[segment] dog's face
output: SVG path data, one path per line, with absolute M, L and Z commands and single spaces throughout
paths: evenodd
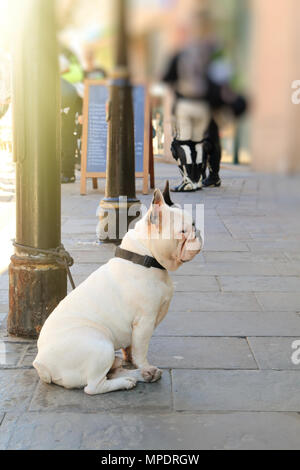
M 202 249 L 202 240 L 200 234 L 196 229 L 192 217 L 188 212 L 171 205 L 172 204 L 167 186 L 164 192 L 164 197 L 159 189 L 155 190 L 151 206 L 146 214 L 141 221 L 136 224 L 136 230 L 140 231 L 142 238 L 146 239 L 147 245 L 154 256 L 160 264 L 170 271 L 175 271 L 185 262 L 192 260 Z

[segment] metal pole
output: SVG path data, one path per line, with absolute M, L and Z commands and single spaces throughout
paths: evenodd
M 10 289 L 8 325 L 8 332 L 17 336 L 37 337 L 44 322 L 50 313 L 67 293 L 67 276 L 65 268 L 58 262 L 55 256 L 40 253 L 38 249 L 49 250 L 59 247 L 61 242 L 60 148 L 60 86 L 58 68 L 58 53 L 56 35 L 56 26 L 53 0 L 27 0 L 22 5 L 24 9 L 21 22 L 16 33 L 13 63 L 13 109 L 14 155 L 16 163 L 16 248 L 9 267 Z M 28 247 L 37 248 L 36 253 Z
M 239 162 L 240 142 L 240 128 L 238 123 L 237 123 L 235 132 L 233 150 L 233 164 L 238 166 Z
M 134 121 L 133 114 L 132 90 L 129 75 L 127 52 L 126 13 L 127 0 L 116 0 L 116 6 L 117 32 L 115 57 L 115 68 L 110 78 L 108 110 L 107 114 L 108 130 L 107 168 L 105 198 L 100 203 L 98 232 L 100 241 L 107 242 L 119 243 L 124 235 L 121 231 L 119 221 L 125 218 L 125 233 L 130 222 L 135 219 L 136 215 L 130 216 L 127 212 L 135 206 L 134 212 L 138 212 L 140 201 L 136 198 L 135 181 Z M 108 217 L 115 225 L 114 235 L 107 237 L 107 233 L 110 228 L 107 223 Z

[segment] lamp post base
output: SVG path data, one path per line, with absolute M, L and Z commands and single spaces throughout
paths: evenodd
M 66 270 L 63 266 L 47 256 L 23 257 L 13 254 L 9 268 L 9 311 L 7 325 L 8 333 L 17 336 L 34 339 L 38 338 L 41 329 L 44 323 L 50 314 L 58 304 L 67 294 L 67 275 Z
M 134 221 L 137 221 L 140 215 L 141 202 L 135 198 L 121 197 L 117 198 L 110 198 L 108 197 L 101 200 L 98 209 L 99 222 L 97 228 L 97 236 L 100 242 L 105 243 L 112 243 L 118 245 L 120 244 L 124 236 L 130 228 Z

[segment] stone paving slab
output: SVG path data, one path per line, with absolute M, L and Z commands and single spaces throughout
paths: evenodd
M 67 250 L 72 253 L 75 251 L 87 252 L 93 250 L 98 251 L 102 250 L 104 254 L 109 250 L 105 250 L 103 245 L 100 249 L 99 243 L 96 239 L 96 236 L 91 236 L 87 234 L 81 234 L 80 237 L 72 235 L 67 237 L 63 239 L 64 245 Z M 112 252 L 112 248 L 108 251 Z
M 300 292 L 296 293 L 289 293 L 288 295 L 285 293 L 260 293 L 256 294 L 257 299 L 262 306 L 264 310 L 271 311 L 295 311 L 300 312 Z
M 297 350 L 292 348 L 292 344 L 296 341 L 299 341 L 297 349 L 300 350 L 300 335 L 297 337 L 286 337 L 288 338 L 276 337 L 264 338 L 258 337 L 248 338 L 249 343 L 252 351 L 258 364 L 260 369 L 287 370 L 296 370 L 300 371 L 300 364 L 294 364 L 292 360 L 292 356 Z M 300 352 L 295 357 L 299 362 L 300 358 Z
M 65 238 L 67 234 L 77 234 L 80 236 L 81 233 L 90 234 L 94 235 L 96 238 L 96 228 L 98 221 L 95 213 L 95 217 L 79 217 L 81 218 L 76 217 L 67 219 L 62 225 L 62 233 Z
M 81 449 L 104 450 L 138 450 L 165 450 L 255 450 L 299 450 L 300 418 L 298 414 L 290 413 L 254 413 L 190 414 L 182 413 L 160 414 L 159 418 L 152 414 L 123 414 L 102 413 L 92 414 L 70 413 L 48 413 L 27 413 L 19 417 L 9 414 L 5 416 L 4 421 L 0 429 L 0 449 L 51 450 L 71 450 Z
M 38 380 L 36 372 L 32 370 L 0 370 L 0 412 L 13 411 L 23 411 L 27 409 L 32 397 L 33 392 L 37 384 Z
M 31 368 L 33 367 L 32 364 L 36 356 L 36 354 L 26 354 L 23 358 L 21 363 L 20 366 L 20 367 L 25 368 Z
M 259 233 L 254 232 L 250 232 L 250 236 L 247 242 L 263 242 L 268 243 L 268 242 L 272 243 L 275 238 L 278 243 L 280 241 L 286 243 L 289 241 L 295 241 L 294 237 L 292 235 L 288 236 L 281 232 L 277 232 L 275 231 L 271 233 L 263 233 L 259 232 Z M 258 249 L 257 254 L 261 253 Z
M 73 276 L 81 276 L 86 278 L 102 265 L 103 263 L 96 264 L 86 263 L 75 263 L 71 268 L 72 277 Z
M 8 289 L 6 288 L 4 289 L 0 289 L 0 303 L 3 304 L 8 304 Z
M 289 262 L 287 263 L 276 263 L 275 266 L 277 271 L 280 276 L 300 276 L 300 263 Z
M 9 308 L 8 304 L 6 303 L 0 303 L 0 314 L 4 314 L 7 315 Z
M 298 240 L 293 242 L 289 240 L 287 241 L 273 241 L 267 243 L 263 241 L 263 242 L 256 241 L 250 242 L 247 243 L 251 251 L 258 252 L 279 251 L 283 251 L 286 253 L 290 253 L 290 254 L 291 258 L 293 258 L 293 254 L 292 256 L 291 253 L 295 253 L 299 252 L 300 248 L 300 241 Z
M 177 370 L 172 370 L 174 401 L 174 408 L 179 411 L 259 411 L 263 412 L 270 411 L 287 411 L 300 412 L 300 396 L 299 391 L 300 371 L 267 371 L 263 370 L 255 371 L 225 371 Z
M 206 263 L 234 263 L 238 262 L 247 263 L 274 263 L 285 263 L 286 267 L 290 265 L 287 257 L 284 253 L 280 252 L 264 253 L 242 252 L 234 252 L 230 253 L 226 252 L 219 251 L 215 252 L 204 252 L 204 258 Z
M 177 272 L 178 275 L 187 275 L 191 276 L 195 275 L 214 276 L 226 275 L 239 276 L 265 276 L 276 276 L 278 273 L 275 264 L 269 263 L 245 262 L 222 262 L 208 263 L 206 264 L 197 262 L 198 256 L 193 262 L 184 264 Z M 207 254 L 204 250 L 203 254 L 206 256 Z
M 288 249 L 286 249 L 286 253 L 285 254 L 289 260 L 293 262 L 298 262 L 299 264 L 300 260 L 300 256 L 299 252 L 300 250 L 295 251 L 297 252 L 290 253 Z
M 242 207 L 236 207 L 236 205 L 229 207 L 225 205 L 219 206 L 219 205 L 216 207 L 220 216 L 221 217 L 228 216 L 232 216 L 238 218 L 244 217 L 246 212 L 248 217 L 259 218 L 263 219 L 266 215 L 266 210 L 261 210 L 257 208 L 249 208 L 245 209 Z
M 170 277 L 173 279 L 174 289 L 178 292 L 194 292 L 192 291 L 201 292 L 215 292 L 220 291 L 220 287 L 215 277 L 213 276 L 188 276 L 174 275 Z
M 85 263 L 83 264 L 89 263 L 94 265 L 94 270 L 96 270 L 98 266 L 99 265 L 105 263 L 106 263 L 114 256 L 115 248 L 108 252 L 109 251 L 103 251 L 97 247 L 95 247 L 97 248 L 89 251 L 81 251 L 77 250 L 71 251 L 72 256 L 74 260 L 74 263 Z
M 169 312 L 163 321 L 154 332 L 154 336 L 225 336 L 229 337 L 266 336 L 276 336 L 289 337 L 298 334 L 300 338 L 300 315 L 294 312 L 202 312 Z
M 75 411 L 80 412 L 113 411 L 124 411 L 128 412 L 145 411 L 149 410 L 155 412 L 159 412 L 163 410 L 170 410 L 172 405 L 171 390 L 171 383 L 169 370 L 165 370 L 160 381 L 151 384 L 139 383 L 135 389 L 124 391 L 118 391 L 101 395 L 89 396 L 82 390 L 68 390 L 53 384 L 47 384 L 40 382 L 36 390 L 30 405 L 30 411 Z
M 27 344 L 23 343 L 19 344 L 7 342 L 0 341 L 0 369 L 8 367 L 17 366 L 22 359 L 25 354 L 27 348 Z
M 277 217 L 275 220 L 272 216 L 264 217 L 261 221 L 256 217 L 250 217 L 244 215 L 240 217 L 230 216 L 223 216 L 222 219 L 227 228 L 230 232 L 239 231 L 246 231 L 252 234 L 260 234 L 269 235 L 276 233 L 284 234 L 284 230 L 282 225 Z
M 18 369 L 33 368 L 32 363 L 36 356 L 37 350 L 36 341 L 32 340 L 32 341 L 28 343 L 28 340 L 24 339 L 21 341 L 16 338 L 12 341 L 12 337 L 9 337 L 4 341 L 0 339 L 0 369 Z
M 225 226 L 224 224 L 216 214 L 212 217 L 207 214 L 208 211 L 206 209 L 205 214 L 205 239 L 207 235 L 222 235 L 226 237 L 228 237 L 228 231 Z
M 237 311 L 251 311 L 256 312 L 261 310 L 261 308 L 253 294 L 235 293 L 222 293 L 218 292 L 210 293 L 193 292 L 189 293 L 185 292 L 181 293 L 175 292 L 170 307 L 170 312 L 179 311 L 185 312 L 200 311 L 212 312 L 221 311 L 230 311 L 228 312 Z
M 97 207 L 101 198 L 100 193 L 98 196 L 98 201 L 93 197 L 88 197 L 83 199 L 81 196 L 76 195 L 72 195 L 73 200 L 66 200 L 70 196 L 66 194 L 63 188 L 62 209 L 62 213 L 65 217 L 70 218 L 74 217 L 74 214 L 76 214 L 76 217 L 84 217 L 82 218 L 88 217 L 92 218 L 94 214 L 96 214 Z M 95 222 L 97 219 L 95 216 Z
M 294 293 L 300 291 L 300 277 L 264 276 L 219 276 L 219 280 L 221 287 L 224 292 L 277 292 L 290 292 Z
M 216 251 L 243 252 L 247 252 L 250 250 L 245 243 L 235 240 L 231 237 L 217 236 L 211 235 L 205 238 L 204 248 L 206 252 L 212 251 Z
M 19 413 L 15 414 L 14 412 L 10 413 L 3 413 L 2 416 L 2 420 L 0 428 L 0 451 L 6 449 L 9 441 L 15 428 L 16 424 L 17 421 L 20 415 Z
M 0 289 L 8 289 L 9 285 L 9 279 L 8 275 L 2 275 L 4 274 L 0 275 Z
M 150 363 L 163 368 L 208 369 L 258 369 L 246 339 L 238 338 L 214 338 L 172 337 L 154 337 L 151 341 L 149 351 L 149 359 Z

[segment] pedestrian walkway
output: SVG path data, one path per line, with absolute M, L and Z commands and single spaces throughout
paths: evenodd
M 300 178 L 258 175 L 245 168 L 228 166 L 222 170 L 223 187 L 195 193 L 174 195 L 174 201 L 180 203 L 203 203 L 205 207 L 205 247 L 201 254 L 174 274 L 175 293 L 168 315 L 156 331 L 150 346 L 150 362 L 164 369 L 162 381 L 152 384 L 139 384 L 135 389 L 91 397 L 78 390 L 69 391 L 54 385 L 41 384 L 31 364 L 36 352 L 35 342 L 8 337 L 5 330 L 8 278 L 4 272 L 0 280 L 0 449 L 300 449 L 300 365 L 292 361 L 292 343 L 300 338 Z M 101 194 L 90 187 L 87 197 L 79 196 L 79 182 L 63 187 L 62 216 L 62 241 L 76 261 L 72 271 L 77 284 L 113 255 L 113 247 L 95 244 L 96 211 Z M 157 186 L 163 188 L 166 177 L 174 184 L 177 178 L 177 166 L 158 163 L 156 167 Z M 148 206 L 152 197 L 139 195 Z

